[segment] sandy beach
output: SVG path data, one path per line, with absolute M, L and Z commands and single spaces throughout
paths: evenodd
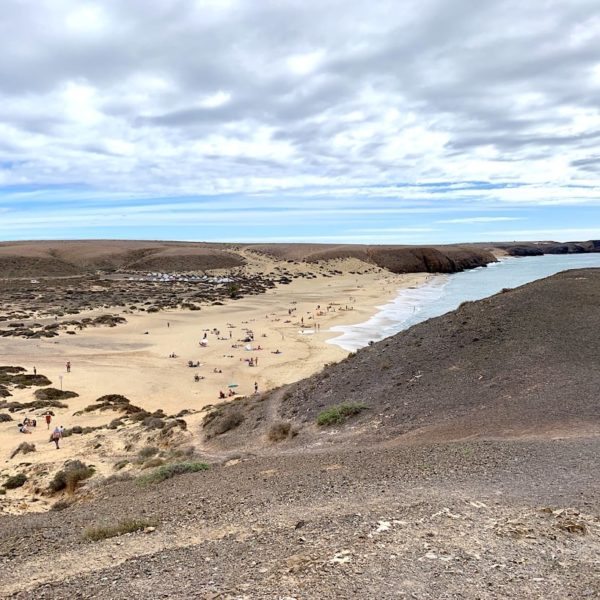
M 302 379 L 322 369 L 325 364 L 343 359 L 349 353 L 327 340 L 340 334 L 328 330 L 333 326 L 363 322 L 377 311 L 377 307 L 393 298 L 401 287 L 418 286 L 426 280 L 426 274 L 395 275 L 388 272 L 346 273 L 334 277 L 294 280 L 288 285 L 280 285 L 264 294 L 226 301 L 222 306 L 204 306 L 201 311 L 172 310 L 155 313 L 126 314 L 116 308 L 112 312 L 126 315 L 127 323 L 113 328 L 92 328 L 51 339 L 4 339 L 0 351 L 0 364 L 22 366 L 48 376 L 54 387 L 77 392 L 79 397 L 67 400 L 68 408 L 55 410 L 53 425 L 89 427 L 106 424 L 119 415 L 113 412 L 75 414 L 105 394 L 121 394 L 147 411 L 163 410 L 167 415 L 174 415 L 185 409 L 195 411 L 222 401 L 219 393 L 249 395 Z M 73 436 L 63 440 L 60 453 L 49 443 L 42 409 L 26 414 L 39 420 L 31 435 L 20 434 L 16 425 L 25 413 L 15 413 L 13 422 L 0 424 L 0 453 L 7 467 L 15 465 L 23 458 L 8 459 L 11 451 L 22 441 L 36 443 L 37 451 L 27 456 L 27 462 L 42 464 L 91 454 L 99 471 L 106 474 L 123 449 L 123 440 L 106 430 L 101 448 L 90 447 L 90 436 Z M 25 402 L 32 401 L 34 388 L 13 391 L 10 401 Z M 195 438 L 195 430 L 203 415 L 197 413 L 186 417 L 190 438 Z M 71 371 L 66 373 L 66 362 L 71 362 Z M 189 361 L 200 366 L 189 367 Z

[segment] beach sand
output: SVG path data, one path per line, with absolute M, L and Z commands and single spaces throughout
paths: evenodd
M 328 331 L 331 326 L 363 322 L 395 296 L 400 288 L 423 284 L 426 274 L 395 275 L 385 271 L 351 274 L 346 271 L 341 275 L 311 279 L 295 279 L 288 285 L 280 285 L 264 294 L 225 302 L 222 306 L 206 306 L 200 311 L 173 310 L 156 313 L 125 314 L 128 322 L 115 328 L 93 328 L 51 339 L 5 338 L 0 349 L 0 364 L 21 366 L 47 376 L 56 387 L 74 391 L 80 396 L 65 401 L 69 409 L 56 409 L 52 425 L 75 426 L 96 426 L 108 423 L 120 414 L 113 412 L 75 414 L 105 394 L 123 394 L 134 404 L 152 412 L 160 408 L 169 416 L 185 409 L 196 410 L 220 402 L 219 392 L 231 389 L 242 395 L 253 395 L 256 383 L 259 393 L 303 378 L 322 369 L 326 363 L 343 359 L 349 353 L 327 340 L 340 334 Z M 122 439 L 111 435 L 111 430 L 103 430 L 101 447 L 96 450 L 90 446 L 90 436 L 73 436 L 62 440 L 60 452 L 51 443 L 42 417 L 43 409 L 26 414 L 38 418 L 38 425 L 30 436 L 19 433 L 15 424 L 25 413 L 15 413 L 13 423 L 0 423 L 0 455 L 9 474 L 22 461 L 40 464 L 84 457 L 92 458 L 99 472 L 106 474 L 124 450 Z M 8 460 L 11 451 L 24 441 L 36 444 L 37 452 Z M 186 417 L 192 438 L 198 437 L 202 413 Z M 27 402 L 33 399 L 33 389 L 15 390 L 9 401 Z M 200 362 L 200 367 L 190 368 L 187 361 Z M 250 329 L 254 341 L 244 342 Z M 66 361 L 71 362 L 71 373 L 66 373 Z M 206 348 L 199 345 L 206 335 Z M 250 358 L 258 363 L 249 367 Z

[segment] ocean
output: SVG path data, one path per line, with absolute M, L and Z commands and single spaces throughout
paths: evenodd
M 413 289 L 402 289 L 393 301 L 378 308 L 378 312 L 366 322 L 354 325 L 332 327 L 330 331 L 339 332 L 340 336 L 330 339 L 329 343 L 335 344 L 348 351 L 353 351 L 365 346 L 371 341 L 378 341 L 408 328 L 415 324 L 456 309 L 463 302 L 481 299 L 499 292 L 504 288 L 513 288 L 570 269 L 600 267 L 600 253 L 567 255 L 548 255 L 533 257 L 505 258 L 488 266 L 465 271 L 456 274 L 433 276 L 428 283 Z

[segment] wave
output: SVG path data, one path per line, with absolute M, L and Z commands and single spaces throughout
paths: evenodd
M 435 276 L 428 282 L 418 287 L 401 289 L 397 297 L 389 303 L 378 307 L 378 312 L 365 322 L 353 325 L 335 326 L 328 331 L 341 332 L 341 335 L 327 341 L 349 351 L 354 351 L 367 345 L 371 341 L 379 341 L 404 329 L 408 322 L 413 320 L 424 307 L 442 296 L 444 287 L 448 281 L 448 276 Z

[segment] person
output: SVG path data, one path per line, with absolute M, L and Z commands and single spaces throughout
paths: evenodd
M 225 393 L 221 390 L 219 393 L 219 399 L 225 399 L 226 397 Z
M 37 370 L 35 365 L 33 368 L 33 374 L 36 375 L 37 375 Z
M 167 328 L 170 328 L 170 322 L 167 322 Z
M 258 392 L 258 384 L 255 380 L 254 387 L 254 393 L 257 394 Z
M 67 361 L 66 365 L 66 369 L 67 373 L 70 373 L 71 369 L 71 365 L 70 361 Z
M 195 382 L 199 382 L 200 380 L 200 378 L 198 374 L 195 374 L 194 376 L 194 380 Z
M 59 442 L 62 437 L 63 432 L 63 428 L 61 427 L 56 427 L 53 432 L 52 437 L 52 442 L 53 440 L 56 446 L 56 449 L 60 449 L 59 444 Z
M 21 424 L 19 424 L 19 431 L 24 434 L 30 434 L 32 433 L 29 428 L 27 424 L 25 422 Z
M 49 429 L 52 418 L 52 414 L 49 412 L 48 411 L 45 415 L 45 419 L 47 426 L 48 431 Z

